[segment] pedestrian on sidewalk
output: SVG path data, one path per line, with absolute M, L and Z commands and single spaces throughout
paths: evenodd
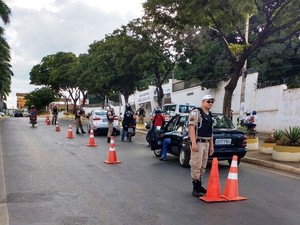
M 210 111 L 215 100 L 211 95 L 203 95 L 201 103 L 201 107 L 193 109 L 190 113 L 188 118 L 189 130 L 190 141 L 191 155 L 189 163 L 191 167 L 191 176 L 193 187 L 192 195 L 198 198 L 206 194 L 206 190 L 202 184 L 202 178 L 205 172 L 206 167 L 208 159 L 208 155 L 212 155 L 214 151 L 213 140 L 213 131 L 212 133 L 213 122 L 212 115 Z

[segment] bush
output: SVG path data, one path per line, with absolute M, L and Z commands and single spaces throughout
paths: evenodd
M 286 129 L 282 131 L 283 135 L 282 136 L 276 143 L 277 145 L 288 146 L 300 146 L 300 127 L 298 126 L 294 127 L 289 127 L 289 129 Z
M 275 140 L 275 142 L 279 140 L 283 137 L 283 131 L 281 130 L 276 130 L 273 132 L 273 136 Z

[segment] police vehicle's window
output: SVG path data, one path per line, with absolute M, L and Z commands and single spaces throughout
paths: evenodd
M 173 117 L 167 124 L 166 129 L 165 127 L 166 132 L 170 132 L 174 130 L 174 128 L 177 123 L 178 118 L 177 117 Z
M 227 117 L 223 115 L 214 115 L 213 117 L 214 121 L 213 126 L 215 128 L 232 128 L 230 129 L 234 128 L 234 126 L 231 120 Z
M 186 127 L 186 125 L 187 117 L 185 116 L 181 116 L 177 122 L 176 129 L 178 131 L 184 131 Z

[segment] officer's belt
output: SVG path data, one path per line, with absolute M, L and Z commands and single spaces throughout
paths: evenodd
M 201 142 L 206 143 L 210 141 L 210 139 L 197 138 L 196 141 L 196 143 Z

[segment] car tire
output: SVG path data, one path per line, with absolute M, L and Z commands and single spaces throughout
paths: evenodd
M 162 153 L 162 150 L 160 149 L 156 149 L 158 150 L 153 150 L 154 155 L 157 157 L 161 157 Z
M 229 159 L 227 160 L 229 165 L 231 165 L 232 161 L 232 159 Z M 238 158 L 237 165 L 239 165 L 241 160 L 241 158 Z
M 185 168 L 189 168 L 190 167 L 189 163 L 190 159 L 190 148 L 188 144 L 187 144 L 183 146 L 182 147 L 180 151 L 179 158 L 180 166 Z

